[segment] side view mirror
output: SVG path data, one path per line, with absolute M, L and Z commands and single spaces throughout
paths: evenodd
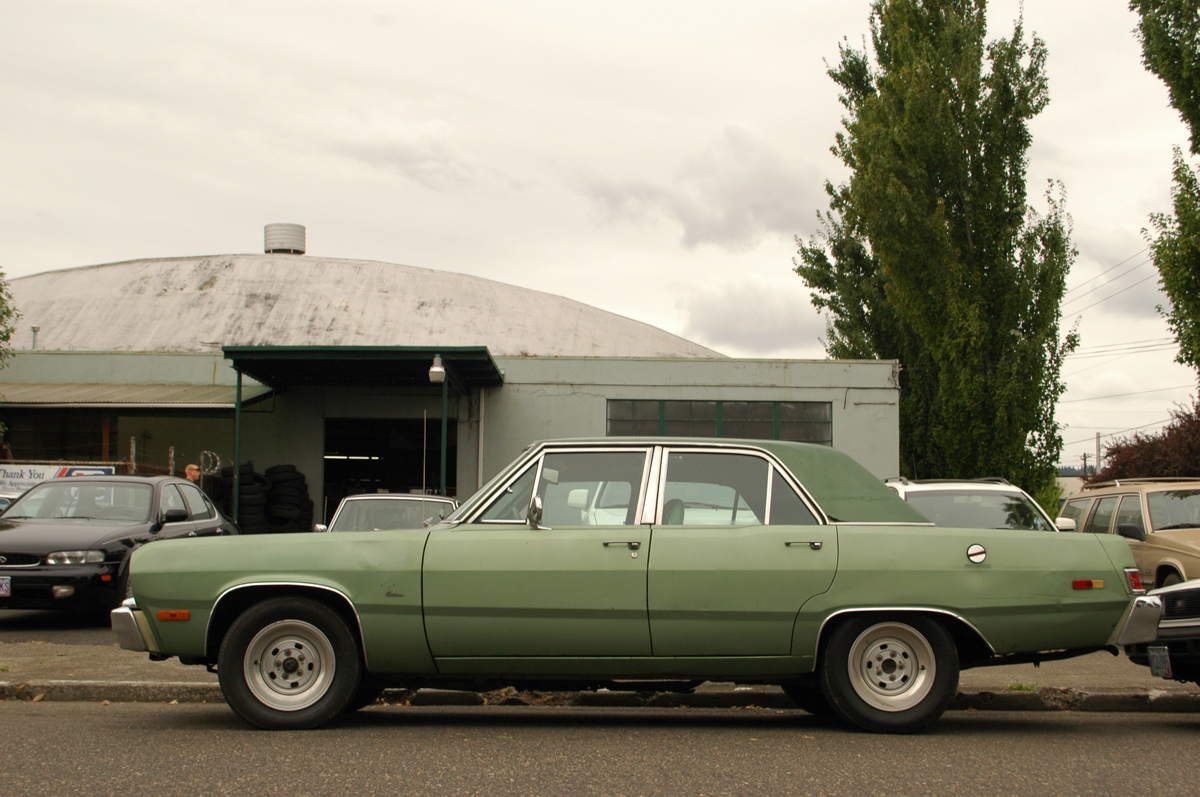
M 1071 518 L 1060 517 L 1055 520 L 1055 527 L 1060 531 L 1077 531 L 1077 525 L 1075 519 Z
M 534 496 L 531 501 L 527 515 L 527 520 L 530 527 L 537 530 L 550 530 L 549 527 L 542 526 L 541 522 L 543 518 L 543 504 L 541 496 Z
M 324 533 L 329 532 L 328 526 L 324 524 L 315 524 L 313 527 L 313 531 L 319 533 Z
M 189 518 L 188 510 L 179 508 L 167 509 L 163 517 L 163 523 L 166 524 L 187 521 Z
M 1117 534 L 1128 539 L 1136 540 L 1141 542 L 1145 542 L 1147 538 L 1145 530 L 1141 527 L 1135 524 L 1120 524 L 1117 528 Z

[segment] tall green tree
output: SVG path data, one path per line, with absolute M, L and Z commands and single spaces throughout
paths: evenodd
M 1200 8 L 1195 0 L 1131 0 L 1130 9 L 1138 13 L 1140 18 L 1137 33 L 1143 52 L 1143 62 L 1147 69 L 1163 80 L 1169 91 L 1170 101 L 1190 129 L 1190 149 L 1193 154 L 1200 154 Z
M 799 243 L 796 271 L 812 291 L 814 305 L 827 315 L 827 352 L 832 357 L 897 359 L 901 362 L 900 469 L 908 476 L 962 478 L 1002 475 L 1036 493 L 1051 490 L 1062 440 L 1052 412 L 1064 389 L 1059 377 L 1063 357 L 1077 345 L 1075 333 L 1059 338 L 1060 305 L 1074 252 L 1061 186 L 1048 186 L 1046 215 L 1034 213 L 1026 202 L 1026 160 L 1031 138 L 1027 123 L 1048 104 L 1044 42 L 1026 38 L 1020 21 L 1009 38 L 986 42 L 986 0 L 876 0 L 871 7 L 869 52 L 842 44 L 839 63 L 829 70 L 847 112 L 832 151 L 851 172 L 846 184 L 825 186 L 830 201 L 817 236 Z
M 1200 182 L 1179 148 L 1173 158 L 1172 214 L 1158 213 L 1150 217 L 1152 229 L 1143 231 L 1160 275 L 1161 285 L 1169 300 L 1169 307 L 1159 307 L 1179 345 L 1176 360 L 1200 372 Z M 1189 128 L 1191 154 L 1200 154 L 1200 8 L 1195 0 L 1132 0 L 1129 7 L 1140 15 L 1138 37 L 1142 45 L 1144 66 L 1166 83 L 1171 102 Z

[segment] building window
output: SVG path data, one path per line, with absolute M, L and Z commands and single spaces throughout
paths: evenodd
M 645 436 L 712 437 L 785 440 L 832 445 L 832 405 L 827 402 L 672 401 L 661 400 L 608 400 L 607 405 L 607 436 Z

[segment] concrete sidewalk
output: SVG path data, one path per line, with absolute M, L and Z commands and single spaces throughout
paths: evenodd
M 133 702 L 223 702 L 216 676 L 200 667 L 182 666 L 176 659 L 152 663 L 145 654 L 122 650 L 115 645 L 54 644 L 38 642 L 0 642 L 0 699 Z M 1054 710 L 1200 712 L 1200 687 L 1152 677 L 1148 669 L 1104 652 L 1035 667 L 1028 664 L 971 669 L 962 673 L 954 709 L 1050 711 Z M 792 708 L 790 701 L 775 687 L 744 687 L 726 683 L 706 683 L 690 694 L 613 692 L 525 693 L 510 689 L 484 694 L 437 690 L 388 690 L 384 700 L 418 705 L 447 704 L 525 704 L 536 705 L 744 707 Z

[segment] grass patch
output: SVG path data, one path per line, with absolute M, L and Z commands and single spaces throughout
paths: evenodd
M 1036 684 L 1021 682 L 1015 682 L 1009 685 L 1009 689 L 1015 691 L 1034 692 L 1038 691 L 1038 687 Z

